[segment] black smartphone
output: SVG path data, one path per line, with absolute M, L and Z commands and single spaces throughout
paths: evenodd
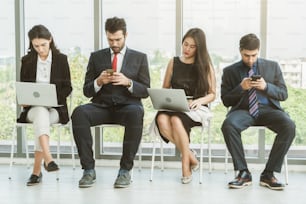
M 251 78 L 252 81 L 256 81 L 256 80 L 261 78 L 261 75 L 252 75 Z
M 106 69 L 106 71 L 109 75 L 113 75 L 114 71 L 113 69 Z

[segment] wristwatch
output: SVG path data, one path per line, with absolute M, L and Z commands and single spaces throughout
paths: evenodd
M 132 85 L 132 80 L 129 79 L 128 83 L 127 88 L 130 88 Z

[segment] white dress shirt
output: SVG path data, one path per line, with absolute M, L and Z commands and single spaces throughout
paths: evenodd
M 39 83 L 50 83 L 51 70 L 52 58 L 52 53 L 50 49 L 47 59 L 46 57 L 46 60 L 42 60 L 38 54 L 37 65 L 37 69 L 36 82 Z
M 117 72 L 120 72 L 122 67 L 123 59 L 126 52 L 127 47 L 125 45 L 122 50 L 118 53 L 117 54 L 117 69 L 116 67 Z M 97 92 L 101 89 L 103 85 L 101 86 L 100 87 L 97 83 L 97 78 L 96 80 L 95 78 L 94 83 L 95 92 Z M 114 55 L 114 53 L 112 49 L 110 49 L 111 51 L 111 61 L 113 61 Z M 132 85 L 127 89 L 131 92 L 132 92 L 133 82 Z

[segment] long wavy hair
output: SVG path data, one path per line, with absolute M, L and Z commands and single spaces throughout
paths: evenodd
M 50 49 L 53 51 L 51 52 L 56 54 L 60 52 L 58 48 L 55 46 L 54 39 L 52 36 L 51 32 L 43 25 L 35 25 L 29 30 L 28 35 L 29 41 L 28 54 L 31 55 L 36 55 L 38 54 L 34 48 L 32 44 L 32 40 L 38 38 L 47 39 L 45 40 L 50 40 L 51 38 Z
M 211 71 L 212 65 L 211 59 L 207 49 L 205 33 L 199 28 L 193 28 L 189 30 L 188 30 L 186 34 L 183 36 L 182 43 L 183 43 L 186 38 L 189 37 L 193 38 L 195 42 L 196 46 L 195 60 L 194 63 L 196 67 L 198 79 L 197 80 L 197 84 L 195 92 L 196 97 L 206 96 L 208 92 L 210 87 L 209 80 L 209 76 L 211 75 Z

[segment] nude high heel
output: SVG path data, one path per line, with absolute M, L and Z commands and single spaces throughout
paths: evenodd
M 191 170 L 195 172 L 195 171 L 199 170 L 200 165 L 199 167 L 199 162 L 198 160 L 197 164 L 193 165 L 190 166 Z M 197 152 L 195 150 L 191 149 L 190 149 L 193 154 L 194 154 L 195 158 L 197 158 Z
M 192 180 L 192 175 L 188 176 L 185 177 L 183 176 L 181 179 L 182 184 L 189 184 Z

